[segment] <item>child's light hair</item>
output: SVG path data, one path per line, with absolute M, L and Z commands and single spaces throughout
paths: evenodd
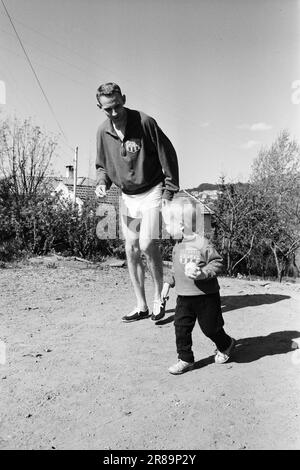
M 196 206 L 194 202 L 190 199 L 184 196 L 179 196 L 174 198 L 167 208 L 169 220 L 177 224 L 181 223 L 185 228 L 192 230 L 195 224 Z
M 169 208 L 172 214 L 179 213 L 180 211 L 183 216 L 186 214 L 190 214 L 194 215 L 196 211 L 195 203 L 189 198 L 185 196 L 179 196 L 174 198 L 169 206 Z

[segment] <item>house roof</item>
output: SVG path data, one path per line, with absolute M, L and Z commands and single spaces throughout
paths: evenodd
M 78 177 L 77 181 L 76 196 L 83 201 L 95 197 L 95 193 L 96 181 L 90 178 L 86 177 Z M 73 193 L 73 182 L 69 178 L 61 177 L 50 177 L 45 178 L 50 187 L 55 190 L 60 183 L 63 183 L 67 188 L 70 193 Z M 209 206 L 203 202 L 197 197 L 189 192 L 184 190 L 180 190 L 175 197 L 185 196 L 197 201 L 200 205 L 201 213 L 206 214 L 213 214 L 213 210 Z M 108 197 L 103 198 L 103 202 L 117 202 L 120 190 L 113 184 L 108 193 Z
M 84 201 L 92 197 L 95 197 L 95 191 L 96 183 L 93 179 L 86 177 L 78 177 L 77 182 L 76 193 L 77 197 Z M 73 182 L 70 178 L 50 176 L 45 178 L 45 182 L 52 190 L 56 190 L 61 183 L 65 185 L 70 193 L 73 193 Z
M 83 201 L 95 197 L 95 186 L 81 185 L 78 184 L 76 188 L 76 196 L 82 200 Z M 68 189 L 70 193 L 73 193 L 73 184 L 68 184 L 64 183 L 65 185 Z

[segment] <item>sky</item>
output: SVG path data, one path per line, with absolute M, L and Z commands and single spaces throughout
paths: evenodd
M 192 188 L 204 182 L 216 183 L 222 175 L 229 181 L 246 181 L 251 171 L 251 166 L 260 149 L 269 147 L 281 130 L 286 129 L 300 144 L 300 102 L 293 100 L 294 86 L 300 85 L 300 0 L 56 0 L 0 0 L 0 78 L 6 85 L 6 104 L 0 104 L 0 116 L 11 115 L 22 119 L 30 117 L 48 133 L 60 134 L 58 152 L 53 162 L 53 172 L 58 175 L 65 175 L 65 165 L 72 164 L 75 146 L 79 148 L 78 176 L 95 177 L 96 130 L 106 117 L 96 106 L 96 90 L 101 83 L 112 81 L 119 83 L 127 99 L 126 106 L 142 111 L 153 117 L 172 142 L 178 155 L 181 188 Z M 2 1 L 6 7 L 48 100 L 41 91 L 3 6 Z

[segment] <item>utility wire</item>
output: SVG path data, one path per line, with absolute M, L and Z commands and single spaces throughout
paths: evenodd
M 198 198 L 194 196 L 194 195 L 187 191 L 187 190 L 184 189 L 181 191 L 185 192 L 185 193 L 196 201 L 201 203 L 209 212 L 210 213 L 212 213 L 213 212 L 211 208 Z
M 57 74 L 72 82 L 85 88 L 86 90 L 86 83 L 81 82 L 77 80 L 72 79 L 67 75 L 53 68 L 47 66 L 35 59 L 35 63 L 41 67 L 52 72 L 53 73 Z M 6 51 L 15 56 L 19 57 L 23 57 L 20 52 L 16 52 L 6 47 L 3 47 L 0 43 L 0 50 Z M 59 60 L 63 61 L 63 59 L 60 59 L 51 54 L 46 54 L 56 58 Z
M 77 52 L 58 41 L 54 39 L 18 20 L 14 20 L 18 23 L 27 29 L 44 38 L 51 42 L 51 44 L 55 43 L 66 50 L 71 52 L 79 57 L 86 62 L 94 66 L 100 67 L 110 74 L 110 75 L 114 76 L 116 71 L 114 71 L 93 60 L 88 59 Z M 195 121 L 188 119 L 183 115 L 182 110 L 178 106 L 171 103 L 166 102 L 166 109 L 171 111 L 163 111 L 167 114 L 174 120 L 178 122 L 179 118 L 182 123 L 183 119 L 189 126 L 192 126 L 199 131 L 199 127 Z M 223 144 L 227 143 L 227 139 L 220 136 L 220 132 L 216 133 L 210 129 L 207 125 L 206 130 L 213 133 L 213 138 Z M 161 100 L 161 95 L 151 90 L 150 96 L 150 100 L 148 97 L 148 102 L 153 105 L 157 102 L 152 100 L 152 98 Z M 59 60 L 69 64 L 70 66 L 75 68 L 81 71 L 86 73 L 86 70 L 81 69 L 77 66 L 73 64 L 66 62 L 65 59 L 56 56 L 52 54 L 47 53 L 47 55 L 54 57 Z M 127 78 L 123 79 L 123 81 L 136 86 L 137 82 L 133 79 Z M 204 137 L 202 138 L 198 137 L 198 141 L 205 141 Z M 91 73 L 89 73 L 89 78 L 91 81 Z M 140 83 L 137 88 L 140 89 Z M 147 94 L 149 94 L 149 90 L 147 90 Z M 92 75 L 96 78 L 96 75 Z M 46 53 L 42 51 L 44 54 Z
M 182 113 L 182 110 L 177 106 L 166 102 L 165 113 L 169 115 L 173 120 L 178 121 L 180 118 L 180 122 L 185 121 L 190 126 L 194 127 L 199 133 L 199 127 L 201 131 L 205 127 L 206 131 L 217 141 L 222 144 L 228 144 L 228 140 L 224 137 L 208 126 L 199 126 L 196 122 L 186 118 Z M 86 62 L 94 66 L 100 67 L 108 72 L 113 76 L 115 75 L 115 71 L 113 71 L 102 64 L 101 65 L 95 61 L 82 56 L 82 55 L 58 41 L 54 39 L 18 20 L 14 20 L 27 29 L 44 38 L 52 43 L 55 43 L 64 49 L 71 52 L 79 57 Z M 39 48 L 38 49 L 43 53 L 55 58 L 60 61 L 82 72 L 86 73 L 86 71 L 75 65 L 51 53 L 46 52 Z M 161 95 L 152 91 L 150 94 L 150 100 L 148 97 L 148 102 L 153 105 L 155 102 L 151 98 L 157 99 L 157 98 L 161 99 Z M 132 84 L 137 84 L 133 79 L 126 78 L 122 81 Z M 198 137 L 198 140 L 203 142 L 207 141 L 207 137 Z M 72 79 L 68 79 L 76 83 L 78 83 L 84 86 L 84 84 Z M 91 74 L 89 71 L 89 79 L 91 82 Z M 96 74 L 92 74 L 92 76 L 96 78 Z M 4 33 L 9 34 L 8 32 L 2 30 Z M 149 90 L 146 91 L 149 95 Z
M 53 108 L 44 90 L 36 72 L 30 59 L 24 47 L 21 39 L 15 27 L 11 17 L 8 11 L 4 2 L 4 0 L 0 0 L 3 6 L 11 24 L 19 42 L 22 49 L 28 62 L 37 82 L 42 93 L 56 122 L 60 130 L 66 141 L 67 142 L 69 141 L 68 140 L 57 118 Z M 74 150 L 71 146 L 70 149 Z
M 198 198 L 194 196 L 194 195 L 187 191 L 188 190 L 183 189 L 184 194 L 185 193 L 196 201 L 201 203 L 209 212 L 210 214 L 214 214 L 214 215 L 220 222 L 223 227 L 227 227 L 226 223 L 225 223 L 219 215 L 207 205 Z

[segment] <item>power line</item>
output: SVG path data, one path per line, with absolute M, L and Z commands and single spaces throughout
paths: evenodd
M 161 95 L 153 90 L 149 93 L 149 90 L 145 90 L 149 104 L 153 105 L 157 102 L 152 100 L 160 99 L 166 105 L 163 112 L 169 115 L 174 121 L 178 122 L 178 120 L 183 121 L 197 130 L 197 132 L 202 131 L 203 127 L 192 120 L 187 118 L 180 108 L 176 104 L 167 102 L 161 99 Z M 108 72 L 112 75 L 115 75 L 115 71 L 108 69 L 106 65 L 100 64 L 94 60 L 88 59 L 59 41 L 29 26 L 23 22 L 16 19 L 15 20 L 18 24 L 51 42 L 52 46 L 54 43 L 66 50 L 77 56 L 86 62 L 96 67 L 100 67 Z M 209 137 L 222 144 L 230 145 L 224 135 L 227 137 L 227 133 L 217 131 L 207 126 L 205 129 L 206 136 L 198 136 L 198 141 L 207 142 L 207 132 L 209 133 Z M 53 57 L 60 61 L 85 73 L 87 72 L 76 65 L 75 65 L 51 53 L 43 51 L 41 48 L 37 48 L 35 43 L 34 47 L 43 53 Z M 136 85 L 136 80 L 128 78 L 122 79 L 129 84 Z M 96 78 L 96 74 L 89 72 L 89 80 L 91 80 L 91 74 Z M 141 88 L 140 83 L 138 87 L 139 91 Z M 8 32 L 1 30 L 7 34 Z M 77 81 L 77 83 L 84 85 Z M 150 100 L 148 96 L 150 93 Z M 69 79 L 75 82 L 75 80 Z
M 85 68 L 85 70 L 67 61 L 63 58 L 57 56 L 52 53 L 48 52 L 49 51 L 46 52 L 42 49 L 38 47 L 34 43 L 34 48 L 38 51 L 42 52 L 43 55 L 47 55 L 54 58 L 55 59 L 76 69 L 86 74 L 87 72 Z M 84 85 L 83 82 L 80 82 L 69 78 L 67 75 L 61 74 L 61 75 L 66 77 L 70 80 L 76 83 Z M 0 28 L 0 31 L 10 36 L 14 36 L 13 34 L 4 30 Z M 29 47 L 33 45 L 28 42 L 29 41 L 23 41 L 23 45 L 26 42 Z M 10 50 L 1 46 L 0 46 L 2 49 L 7 50 L 11 52 Z M 52 68 L 46 67 L 50 70 L 54 70 Z M 36 60 L 33 62 L 38 63 Z M 41 66 L 45 67 L 44 65 Z M 54 72 L 58 73 L 57 71 Z M 39 65 L 41 65 L 40 62 Z
M 102 64 L 101 65 L 95 61 L 82 56 L 82 55 L 58 41 L 16 19 L 14 20 L 27 29 L 44 38 L 52 43 L 55 43 L 66 50 L 75 54 L 83 60 L 88 63 L 106 70 L 115 76 L 115 71 L 113 71 Z M 198 133 L 203 130 L 202 126 L 197 124 L 197 122 L 187 118 L 178 106 L 162 101 L 166 104 L 166 106 L 163 112 L 169 115 L 176 123 L 180 118 L 180 122 L 185 121 L 188 125 L 193 127 Z M 222 144 L 232 146 L 224 136 L 228 133 L 217 131 L 208 126 L 205 129 L 205 135 L 199 136 L 196 138 L 201 142 L 207 142 L 209 137 Z M 43 51 L 41 48 L 36 48 L 44 54 L 46 54 L 86 74 L 86 71 L 74 64 L 66 61 L 65 59 L 51 53 Z M 153 105 L 155 102 L 151 99 L 161 99 L 161 96 L 153 91 L 147 90 L 147 96 L 150 94 L 150 100 L 147 98 L 149 103 Z M 76 81 L 55 70 L 55 73 L 65 76 L 69 80 L 82 86 L 84 86 L 83 82 Z M 130 84 L 134 84 L 136 83 L 135 79 L 123 78 L 124 81 Z M 91 80 L 91 75 L 96 78 L 96 74 L 89 72 L 89 80 Z M 141 88 L 139 83 L 138 91 Z M 73 147 L 71 151 L 75 151 Z M 7 31 L 2 31 L 7 34 Z M 4 4 L 3 0 L 0 1 Z
M 47 66 L 37 60 L 34 60 L 35 64 L 38 65 L 43 68 L 61 76 L 72 82 L 85 88 L 86 90 L 86 84 L 77 80 L 72 79 L 67 75 L 53 68 Z M 13 55 L 19 57 L 24 57 L 21 54 L 1 45 L 0 46 L 0 50 L 2 50 L 8 52 Z M 63 59 L 60 59 L 51 54 L 45 53 L 43 53 L 49 55 L 56 58 L 59 60 L 63 61 Z
M 194 195 L 187 191 L 188 190 L 183 189 L 183 193 L 184 191 L 185 193 L 196 201 L 201 203 L 209 212 L 210 214 L 213 213 L 215 217 L 219 220 L 222 225 L 226 227 L 226 226 L 225 222 L 221 219 L 216 212 L 211 209 L 211 208 L 198 198 L 194 196 Z
M 54 118 L 60 130 L 66 141 L 67 142 L 69 141 L 68 140 L 64 132 L 62 127 L 59 122 L 57 118 L 53 108 L 43 88 L 38 76 L 28 55 L 24 47 L 21 39 L 15 27 L 11 17 L 8 11 L 4 2 L 4 0 L 0 0 L 3 6 L 11 24 L 19 42 L 22 49 L 28 62 L 37 82 L 42 93 Z M 70 149 L 74 150 L 71 146 Z
M 109 69 L 106 65 L 100 64 L 94 60 L 88 59 L 72 49 L 63 44 L 55 39 L 51 38 L 45 34 L 31 27 L 19 20 L 15 19 L 15 21 L 27 29 L 42 37 L 51 42 L 51 44 L 55 43 L 66 50 L 76 55 L 86 62 L 94 66 L 99 67 L 103 70 L 104 69 L 112 75 L 116 75 L 116 71 Z M 179 118 L 181 122 L 184 121 L 189 125 L 194 127 L 199 131 L 199 127 L 195 121 L 186 118 L 186 117 L 179 107 L 173 103 L 169 103 L 165 102 L 167 111 L 165 110 L 163 111 L 167 114 L 174 120 L 178 122 Z M 213 138 L 223 144 L 229 142 L 224 137 L 220 136 L 220 132 L 217 133 L 213 130 L 208 127 L 207 126 L 206 130 L 213 134 Z M 83 72 L 87 72 L 73 64 L 69 63 L 64 59 L 56 56 L 52 54 L 46 53 L 46 54 L 50 55 L 58 60 L 62 61 L 66 64 L 67 63 L 72 67 L 74 67 Z M 155 92 L 152 90 L 149 95 L 153 98 L 162 100 L 160 94 Z M 137 83 L 135 79 L 123 78 L 123 81 L 136 86 Z M 198 140 L 204 142 L 208 138 L 198 136 Z M 148 98 L 148 102 L 153 105 L 155 102 L 151 99 Z M 149 90 L 145 90 L 148 97 L 149 93 Z M 173 112 L 172 110 L 168 111 L 168 108 L 173 108 Z M 89 70 L 89 77 L 91 76 L 91 72 Z M 138 89 L 141 88 L 140 84 L 139 82 Z M 45 54 L 45 52 L 39 49 L 40 50 Z M 96 79 L 96 75 L 92 74 L 94 75 Z M 201 125 L 200 130 L 202 130 Z

